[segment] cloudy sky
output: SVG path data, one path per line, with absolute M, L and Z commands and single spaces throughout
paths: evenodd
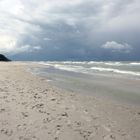
M 0 52 L 15 60 L 140 60 L 140 0 L 0 0 Z

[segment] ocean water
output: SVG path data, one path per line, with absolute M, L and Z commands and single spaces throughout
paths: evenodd
M 94 61 L 86 62 L 74 62 L 70 61 L 58 62 L 51 62 L 47 61 L 49 62 L 39 62 L 39 64 L 45 65 L 49 67 L 53 67 L 53 68 L 66 71 L 70 71 L 80 73 L 93 75 L 98 72 L 103 72 L 108 74 L 109 73 L 115 73 L 128 75 L 132 76 L 136 76 L 138 79 L 140 76 L 140 62 L 98 62 Z
M 49 61 L 45 61 L 40 62 L 32 62 L 38 65 L 35 65 L 37 66 L 32 68 L 33 73 L 46 77 L 46 79 L 49 83 L 58 87 L 63 88 L 67 90 L 82 94 L 89 94 L 98 97 L 106 99 L 112 99 L 112 100 L 131 104 L 140 105 L 140 62 L 108 62 L 86 61 L 82 62 L 66 61 L 56 62 L 58 61 L 53 62 Z

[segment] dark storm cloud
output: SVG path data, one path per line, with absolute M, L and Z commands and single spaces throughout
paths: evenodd
M 140 49 L 139 45 L 140 43 L 139 39 L 140 33 L 140 4 L 139 0 L 94 0 L 73 0 L 69 1 L 63 0 L 51 0 L 53 1 L 45 0 L 35 1 L 27 0 L 22 1 L 20 0 L 2 0 L 0 3 L 0 27 L 1 25 L 0 34 L 0 52 L 10 54 L 13 59 L 47 60 L 93 60 L 136 60 L 140 59 Z

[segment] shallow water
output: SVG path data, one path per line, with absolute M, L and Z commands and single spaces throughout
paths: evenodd
M 61 88 L 79 93 L 84 94 L 88 94 L 93 95 L 96 97 L 98 97 L 106 99 L 110 99 L 124 103 L 127 103 L 136 105 L 140 105 L 140 75 L 139 77 L 140 69 L 140 63 L 132 62 L 123 63 L 121 62 L 69 62 L 36 62 L 36 67 L 32 68 L 32 71 L 36 74 L 38 74 L 44 77 L 46 77 L 49 82 L 49 83 Z M 116 69 L 119 71 L 112 71 L 112 69 Z M 94 67 L 98 68 L 96 69 L 90 69 Z M 102 68 L 102 70 L 99 69 Z

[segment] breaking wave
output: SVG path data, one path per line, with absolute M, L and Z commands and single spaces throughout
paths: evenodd
M 117 66 L 133 66 L 131 65 L 135 66 L 133 65 L 138 66 L 140 66 L 140 62 L 121 62 L 117 61 L 119 62 L 105 61 L 60 61 L 62 62 L 54 61 L 47 61 L 45 62 L 43 61 L 38 63 L 43 64 L 44 62 L 44 65 L 53 64 L 57 63 L 66 64 L 73 64 L 71 65 L 78 64 L 83 64 L 84 65 L 85 64 L 90 65 L 94 64 L 97 65 L 101 65 L 102 63 L 102 65 Z
M 116 69 L 108 68 L 97 67 L 93 67 L 90 69 L 100 71 L 111 72 L 123 74 L 127 74 L 131 75 L 140 76 L 140 72 L 127 71 L 123 70 Z
M 49 66 L 47 67 L 52 67 L 56 69 L 67 71 L 82 73 L 95 75 L 94 74 L 96 73 L 94 72 L 106 72 L 110 73 L 109 72 L 121 74 L 130 75 L 136 76 L 140 76 L 140 72 L 138 71 L 132 71 L 128 70 L 116 69 L 120 67 L 115 68 L 113 67 L 112 69 L 111 65 L 112 66 L 117 65 L 122 65 L 122 63 L 121 62 L 93 62 L 94 61 L 90 62 L 75 62 L 68 61 L 64 62 L 39 62 L 39 64 Z M 129 65 L 140 65 L 140 63 L 129 63 Z M 103 67 L 103 63 L 106 65 L 109 65 L 110 67 L 109 68 Z M 100 66 L 96 66 L 97 63 L 101 65 Z M 92 64 L 91 66 L 88 64 Z M 78 65 L 81 64 L 83 65 Z

